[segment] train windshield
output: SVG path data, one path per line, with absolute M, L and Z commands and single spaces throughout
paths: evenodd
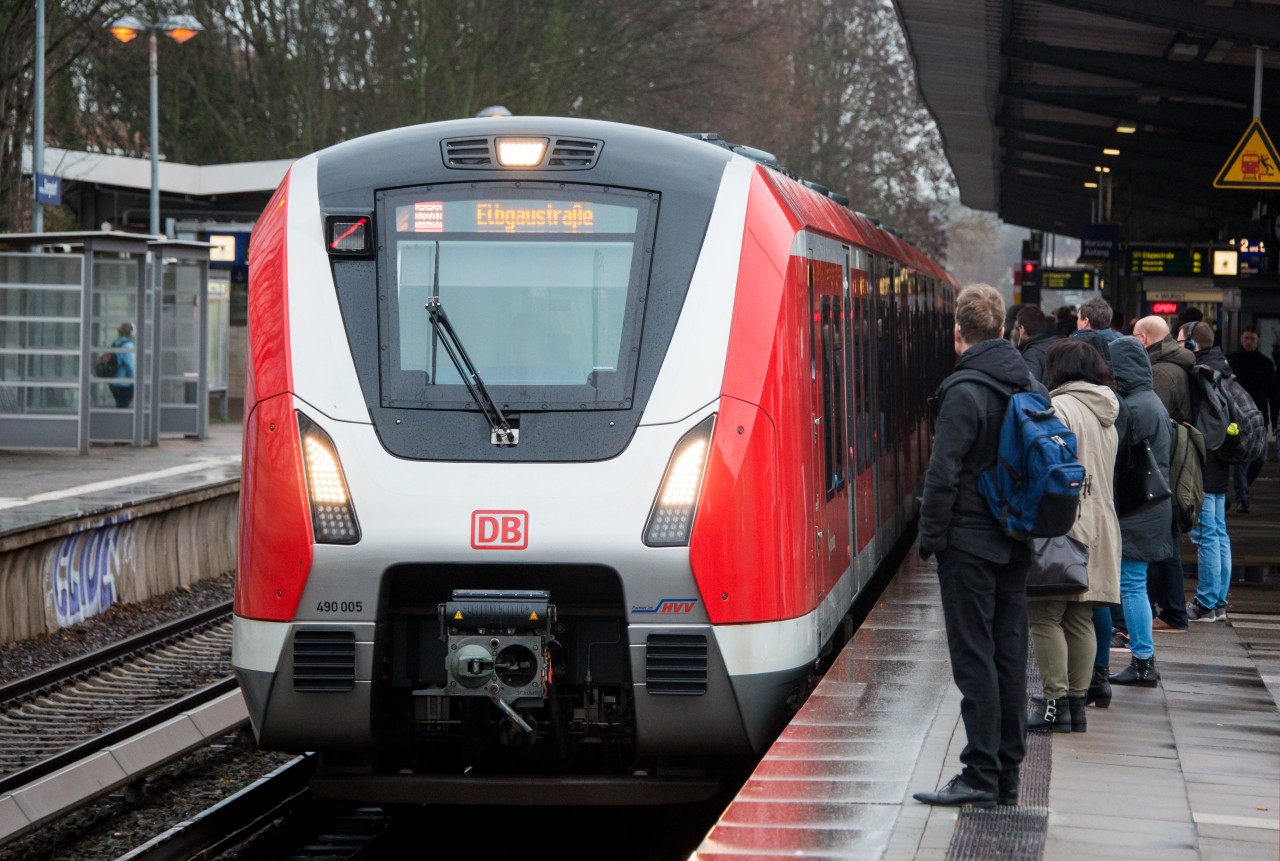
M 493 397 L 505 409 L 623 409 L 630 406 L 657 195 L 601 187 L 496 183 L 383 192 L 379 204 L 384 249 L 379 302 L 383 405 L 468 410 L 475 405 L 430 321 L 425 305 L 434 297 L 446 310 L 457 336 Z

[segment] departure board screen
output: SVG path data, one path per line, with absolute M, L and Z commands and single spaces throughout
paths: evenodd
M 1095 285 L 1094 273 L 1090 270 L 1045 268 L 1040 270 L 1040 285 L 1042 289 L 1089 291 L 1094 289 Z
M 1135 276 L 1147 275 L 1158 276 L 1189 276 L 1202 275 L 1206 273 L 1208 255 L 1206 249 L 1181 246 L 1131 245 L 1127 247 L 1126 255 L 1128 274 Z

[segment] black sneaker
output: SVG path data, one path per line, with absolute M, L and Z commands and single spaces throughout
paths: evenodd
M 1129 636 L 1124 632 L 1117 630 L 1112 633 L 1110 644 L 1111 649 L 1127 649 L 1129 646 Z
M 1195 601 L 1187 602 L 1186 609 L 1189 622 L 1215 622 L 1216 614 L 1214 609 L 1205 608 Z

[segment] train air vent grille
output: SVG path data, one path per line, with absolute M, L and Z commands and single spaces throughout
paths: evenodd
M 303 630 L 295 632 L 293 644 L 293 685 L 296 692 L 343 692 L 353 690 L 355 681 L 355 634 L 349 630 Z
M 484 138 L 447 140 L 443 142 L 445 165 L 452 168 L 472 169 L 492 167 L 496 165 L 492 150 L 491 139 Z
M 602 144 L 601 141 L 572 139 L 556 139 L 550 157 L 547 162 L 549 167 L 564 169 L 576 169 L 583 170 L 592 168 L 595 164 Z
M 654 633 L 649 635 L 646 645 L 646 689 L 650 695 L 704 695 L 707 690 L 708 649 L 705 635 Z

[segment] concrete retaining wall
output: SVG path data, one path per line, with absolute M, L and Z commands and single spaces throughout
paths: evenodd
M 4 537 L 0 542 L 0 643 L 29 638 L 71 626 L 106 610 L 113 603 L 138 603 L 159 594 L 233 571 L 236 565 L 239 481 L 235 481 L 111 511 L 56 523 Z

